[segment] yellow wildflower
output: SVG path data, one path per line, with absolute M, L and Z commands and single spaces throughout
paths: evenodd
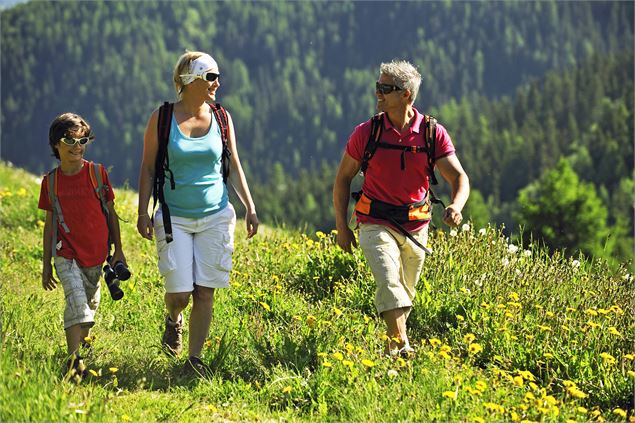
M 588 315 L 593 316 L 597 316 L 598 314 L 598 312 L 596 310 L 592 309 L 588 309 L 584 312 Z
M 475 339 L 477 337 L 473 334 L 471 333 L 467 333 L 463 338 L 463 342 L 467 344 L 468 344 L 472 343 Z
M 483 349 L 481 345 L 477 343 L 472 343 L 468 346 L 468 350 L 470 354 L 476 354 L 482 351 L 483 351 Z
M 511 292 L 508 296 L 509 299 L 513 301 L 519 301 L 520 297 L 518 293 L 514 292 Z
M 348 360 L 344 360 L 343 359 L 342 364 L 350 368 L 351 367 L 352 367 L 354 363 L 352 361 Z
M 442 343 L 439 339 L 435 338 L 430 338 L 432 339 L 429 339 L 430 344 L 434 347 L 438 346 L 439 345 Z
M 635 378 L 635 371 L 631 370 L 628 370 L 627 373 L 628 376 L 632 378 Z
M 312 315 L 308 315 L 306 320 L 309 327 L 309 328 L 313 328 L 315 325 L 317 321 L 316 317 Z
M 98 377 L 98 373 L 95 370 L 91 369 L 89 371 L 91 375 L 95 376 L 93 377 Z
M 480 380 L 475 383 L 475 388 L 481 392 L 484 392 L 488 386 L 486 382 Z
M 534 376 L 530 371 L 520 370 L 519 369 L 518 373 L 520 376 L 526 380 L 531 381 L 535 380 Z
M 576 387 L 574 386 L 567 388 L 567 391 L 572 397 L 580 399 L 586 398 L 588 395 Z
M 444 351 L 441 351 L 437 354 L 444 359 L 448 360 L 452 358 L 448 353 Z
M 361 362 L 363 365 L 369 368 L 371 368 L 375 366 L 375 363 L 371 360 L 367 359 L 363 359 Z
M 566 310 L 568 312 L 575 312 L 576 310 L 576 309 L 569 307 L 567 307 Z
M 109 370 L 110 372 L 114 374 L 115 373 L 118 371 L 118 368 L 114 367 L 110 367 Z
M 292 391 L 292 387 L 287 385 L 288 386 L 285 386 L 282 390 L 283 393 L 286 394 L 291 392 Z
M 549 352 L 545 353 L 544 352 L 544 357 L 548 359 L 552 358 L 555 356 L 551 353 L 547 353 Z
M 606 352 L 602 352 L 601 354 L 600 352 L 600 357 L 608 364 L 614 364 L 616 361 L 616 359 L 610 354 Z
M 622 418 L 626 418 L 627 414 L 626 411 L 620 408 L 616 408 L 613 410 L 613 414 L 614 414 L 621 417 Z
M 576 411 L 581 414 L 585 414 L 589 411 L 584 407 L 580 406 L 578 407 L 577 407 Z
M 333 310 L 337 317 L 338 315 L 338 317 L 342 314 L 342 310 L 336 307 L 333 307 Z
M 553 312 L 549 311 L 548 311 L 545 313 L 547 317 L 553 317 L 556 315 Z
M 337 360 L 340 361 L 344 360 L 343 359 L 343 354 L 339 352 L 334 352 L 333 354 L 332 352 L 332 357 Z
M 476 416 L 467 420 L 470 420 L 476 423 L 485 423 L 485 421 L 482 417 Z
M 602 308 L 597 310 L 599 314 L 606 315 L 610 313 L 610 310 L 608 309 L 604 309 Z
M 332 368 L 333 364 L 326 360 L 322 363 L 323 366 L 328 368 Z
M 524 383 L 524 381 L 522 377 L 520 376 L 516 376 L 514 377 L 513 378 L 513 384 L 516 386 L 522 387 Z
M 319 357 L 326 357 L 327 355 L 327 353 L 323 352 L 318 352 L 317 355 Z
M 612 305 L 609 310 L 615 313 L 616 314 L 622 314 L 624 313 L 622 309 L 618 306 L 616 305 Z
M 456 392 L 454 391 L 444 391 L 442 394 L 443 397 L 452 399 L 456 399 Z
M 621 337 L 621 333 L 615 328 L 617 327 L 612 326 L 608 328 L 608 332 L 613 335 L 620 337 Z
M 632 354 L 628 353 L 630 354 L 625 354 L 623 358 L 625 359 L 623 360 L 631 360 L 635 359 L 635 354 Z
M 455 318 L 456 316 L 457 321 L 463 321 L 465 320 L 464 316 L 460 315 L 456 315 Z
M 122 421 L 130 421 L 131 419 L 131 417 L 126 414 L 125 414 L 121 416 Z
M 541 331 L 546 332 L 550 332 L 553 330 L 548 326 L 542 325 L 538 325 L 538 327 Z

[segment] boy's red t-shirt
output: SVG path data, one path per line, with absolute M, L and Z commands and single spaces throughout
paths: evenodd
M 57 255 L 69 259 L 75 259 L 80 267 L 90 267 L 101 265 L 106 260 L 108 252 L 108 228 L 106 218 L 102 211 L 100 201 L 95 192 L 90 178 L 88 161 L 84 161 L 82 169 L 75 175 L 70 176 L 64 175 L 58 167 L 57 192 L 65 223 L 71 231 L 67 234 L 58 222 L 54 222 L 58 228 L 58 242 L 61 241 L 61 248 L 57 250 Z M 48 193 L 48 181 L 46 175 L 42 181 L 38 208 L 53 212 Z M 102 179 L 107 188 L 106 200 L 114 201 L 114 192 L 110 184 L 106 170 L 102 166 Z
M 371 198 L 392 204 L 398 205 L 414 203 L 423 200 L 429 188 L 429 167 L 427 161 L 427 153 L 405 153 L 405 169 L 401 170 L 401 150 L 384 149 L 378 148 L 369 163 L 365 173 L 362 188 L 363 192 Z M 425 130 L 422 124 L 424 116 L 420 112 L 413 108 L 415 115 L 413 123 L 405 133 L 401 134 L 393 126 L 385 113 L 383 117 L 383 129 L 381 137 L 381 142 L 405 146 L 420 146 L 425 145 L 423 138 Z M 346 154 L 361 163 L 371 130 L 371 119 L 357 126 L 351 135 L 346 146 Z M 435 161 L 455 153 L 455 149 L 447 130 L 437 122 L 436 128 Z M 388 221 L 357 214 L 357 222 L 382 224 L 392 226 Z M 403 225 L 408 231 L 416 231 L 422 229 L 428 222 L 408 222 Z

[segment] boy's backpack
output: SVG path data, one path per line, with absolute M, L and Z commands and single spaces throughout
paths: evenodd
M 160 203 L 165 234 L 167 244 L 173 240 L 170 214 L 169 209 L 164 197 L 163 189 L 167 174 L 170 184 L 170 189 L 175 190 L 175 184 L 173 174 L 169 166 L 168 146 L 171 127 L 174 103 L 165 102 L 159 109 L 158 124 L 158 149 L 155 164 L 155 171 L 153 183 L 153 205 L 152 210 L 154 210 L 158 201 Z M 231 153 L 228 146 L 228 122 L 227 111 L 218 103 L 209 105 L 220 129 L 222 146 L 221 166 L 223 181 L 226 185 L 229 175 Z
M 430 250 L 418 242 L 402 225 L 403 223 L 419 221 L 430 221 L 432 216 L 432 204 L 440 204 L 445 208 L 444 203 L 436 197 L 429 187 L 426 197 L 420 202 L 402 205 L 393 205 L 370 198 L 360 190 L 351 194 L 356 201 L 355 212 L 360 214 L 390 221 L 400 232 L 429 254 L 431 254 Z M 436 127 L 438 121 L 433 117 L 425 114 L 422 123 L 424 130 L 424 144 L 419 146 L 407 146 L 385 143 L 381 141 L 383 128 L 384 112 L 371 117 L 371 129 L 369 139 L 365 147 L 361 165 L 361 173 L 366 172 L 369 163 L 378 148 L 401 150 L 401 171 L 406 169 L 406 153 L 427 153 L 427 157 L 429 172 L 429 181 L 432 186 L 438 184 L 434 171 L 435 161 Z
M 57 254 L 58 234 L 58 222 L 66 234 L 71 232 L 65 222 L 57 194 L 59 166 L 52 170 L 46 175 L 47 181 L 49 199 L 53 210 L 53 232 L 52 255 L 54 258 Z M 95 194 L 100 201 L 101 207 L 107 222 L 109 214 L 107 206 L 107 198 L 106 194 L 108 189 L 107 185 L 103 183 L 102 173 L 103 165 L 98 163 L 88 162 L 90 180 L 94 190 Z M 110 235 L 108 244 L 110 247 Z

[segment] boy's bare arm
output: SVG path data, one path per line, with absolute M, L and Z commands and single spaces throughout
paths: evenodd
M 119 223 L 119 219 L 115 209 L 113 201 L 109 201 L 107 205 L 109 213 L 108 216 L 108 223 L 111 240 L 114 246 L 114 250 L 111 262 L 112 265 L 118 261 L 122 261 L 123 263 L 127 264 L 123 251 L 122 247 L 120 229 Z
M 54 290 L 59 282 L 54 278 L 51 261 L 52 257 L 52 249 L 56 246 L 52 246 L 53 224 L 53 213 L 47 210 L 46 215 L 43 233 L 43 256 L 42 279 L 42 285 L 45 290 Z

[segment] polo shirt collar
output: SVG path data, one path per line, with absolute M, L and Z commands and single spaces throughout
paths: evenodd
M 413 123 L 410 127 L 411 132 L 420 133 L 421 127 L 423 120 L 423 116 L 417 109 L 413 107 L 413 110 L 415 114 Z M 399 132 L 392 124 L 388 118 L 386 113 L 384 113 L 383 120 L 385 129 L 393 129 L 398 132 Z

